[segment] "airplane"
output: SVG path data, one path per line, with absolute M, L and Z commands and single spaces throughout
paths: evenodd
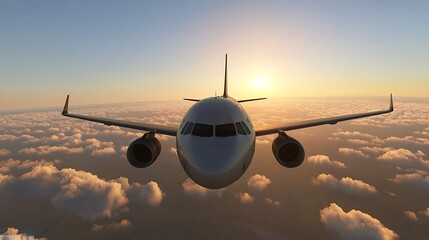
M 184 98 L 184 100 L 197 102 L 189 108 L 179 126 L 169 126 L 110 119 L 68 113 L 69 98 L 68 94 L 62 112 L 63 116 L 96 122 L 111 126 L 116 126 L 146 131 L 142 137 L 137 139 L 130 144 L 127 151 L 127 158 L 130 164 L 137 168 L 145 168 L 154 163 L 161 151 L 161 144 L 154 134 L 162 134 L 176 137 L 177 154 L 184 171 L 194 182 L 206 188 L 213 189 L 223 188 L 235 182 L 244 174 L 251 163 L 254 154 L 256 137 L 273 134 L 279 134 L 272 142 L 272 151 L 279 164 L 288 168 L 295 168 L 303 163 L 305 155 L 304 149 L 300 142 L 286 134 L 287 131 L 328 124 L 334 124 L 343 121 L 384 114 L 394 111 L 392 94 L 390 94 L 390 107 L 385 110 L 339 116 L 268 126 L 255 127 L 244 109 L 240 103 L 267 99 L 261 98 L 238 100 L 228 95 L 227 62 L 227 55 L 225 55 L 225 64 L 224 89 L 223 95 L 199 99 Z

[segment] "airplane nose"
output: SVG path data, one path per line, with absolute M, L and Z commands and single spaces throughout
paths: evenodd
M 234 156 L 234 152 L 224 147 L 212 146 L 210 147 L 204 147 L 194 150 L 192 154 L 193 158 L 191 163 L 196 170 L 203 174 L 212 175 L 224 173 L 229 171 L 234 165 L 232 161 Z

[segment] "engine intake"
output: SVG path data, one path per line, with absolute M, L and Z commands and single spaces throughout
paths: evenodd
M 305 152 L 303 147 L 300 142 L 293 138 L 288 136 L 284 131 L 280 131 L 278 137 L 273 141 L 272 146 L 272 150 L 274 155 L 276 159 L 282 166 L 290 168 L 298 167 L 304 160 L 305 156 Z
M 127 152 L 127 159 L 131 165 L 137 168 L 144 168 L 150 166 L 156 160 L 160 153 L 161 149 L 161 145 L 159 141 L 155 136 L 155 131 L 146 133 L 140 138 L 132 142 L 129 146 Z

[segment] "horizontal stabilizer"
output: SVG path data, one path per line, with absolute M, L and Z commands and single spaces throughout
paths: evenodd
M 183 100 L 191 101 L 198 102 L 201 100 L 199 99 L 193 99 L 187 98 L 183 98 Z
M 246 102 L 255 101 L 259 100 L 263 100 L 268 99 L 266 97 L 264 98 L 258 98 L 252 99 L 238 100 L 239 103 Z

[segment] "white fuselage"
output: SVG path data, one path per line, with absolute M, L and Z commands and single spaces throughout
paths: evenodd
M 225 98 L 221 97 L 210 97 L 202 100 L 193 105 L 187 112 L 184 117 L 177 132 L 176 142 L 178 155 L 183 168 L 189 177 L 198 184 L 207 188 L 215 189 L 225 187 L 231 184 L 240 178 L 244 173 L 250 164 L 255 150 L 255 133 L 251 122 L 246 112 L 236 100 L 230 97 Z

